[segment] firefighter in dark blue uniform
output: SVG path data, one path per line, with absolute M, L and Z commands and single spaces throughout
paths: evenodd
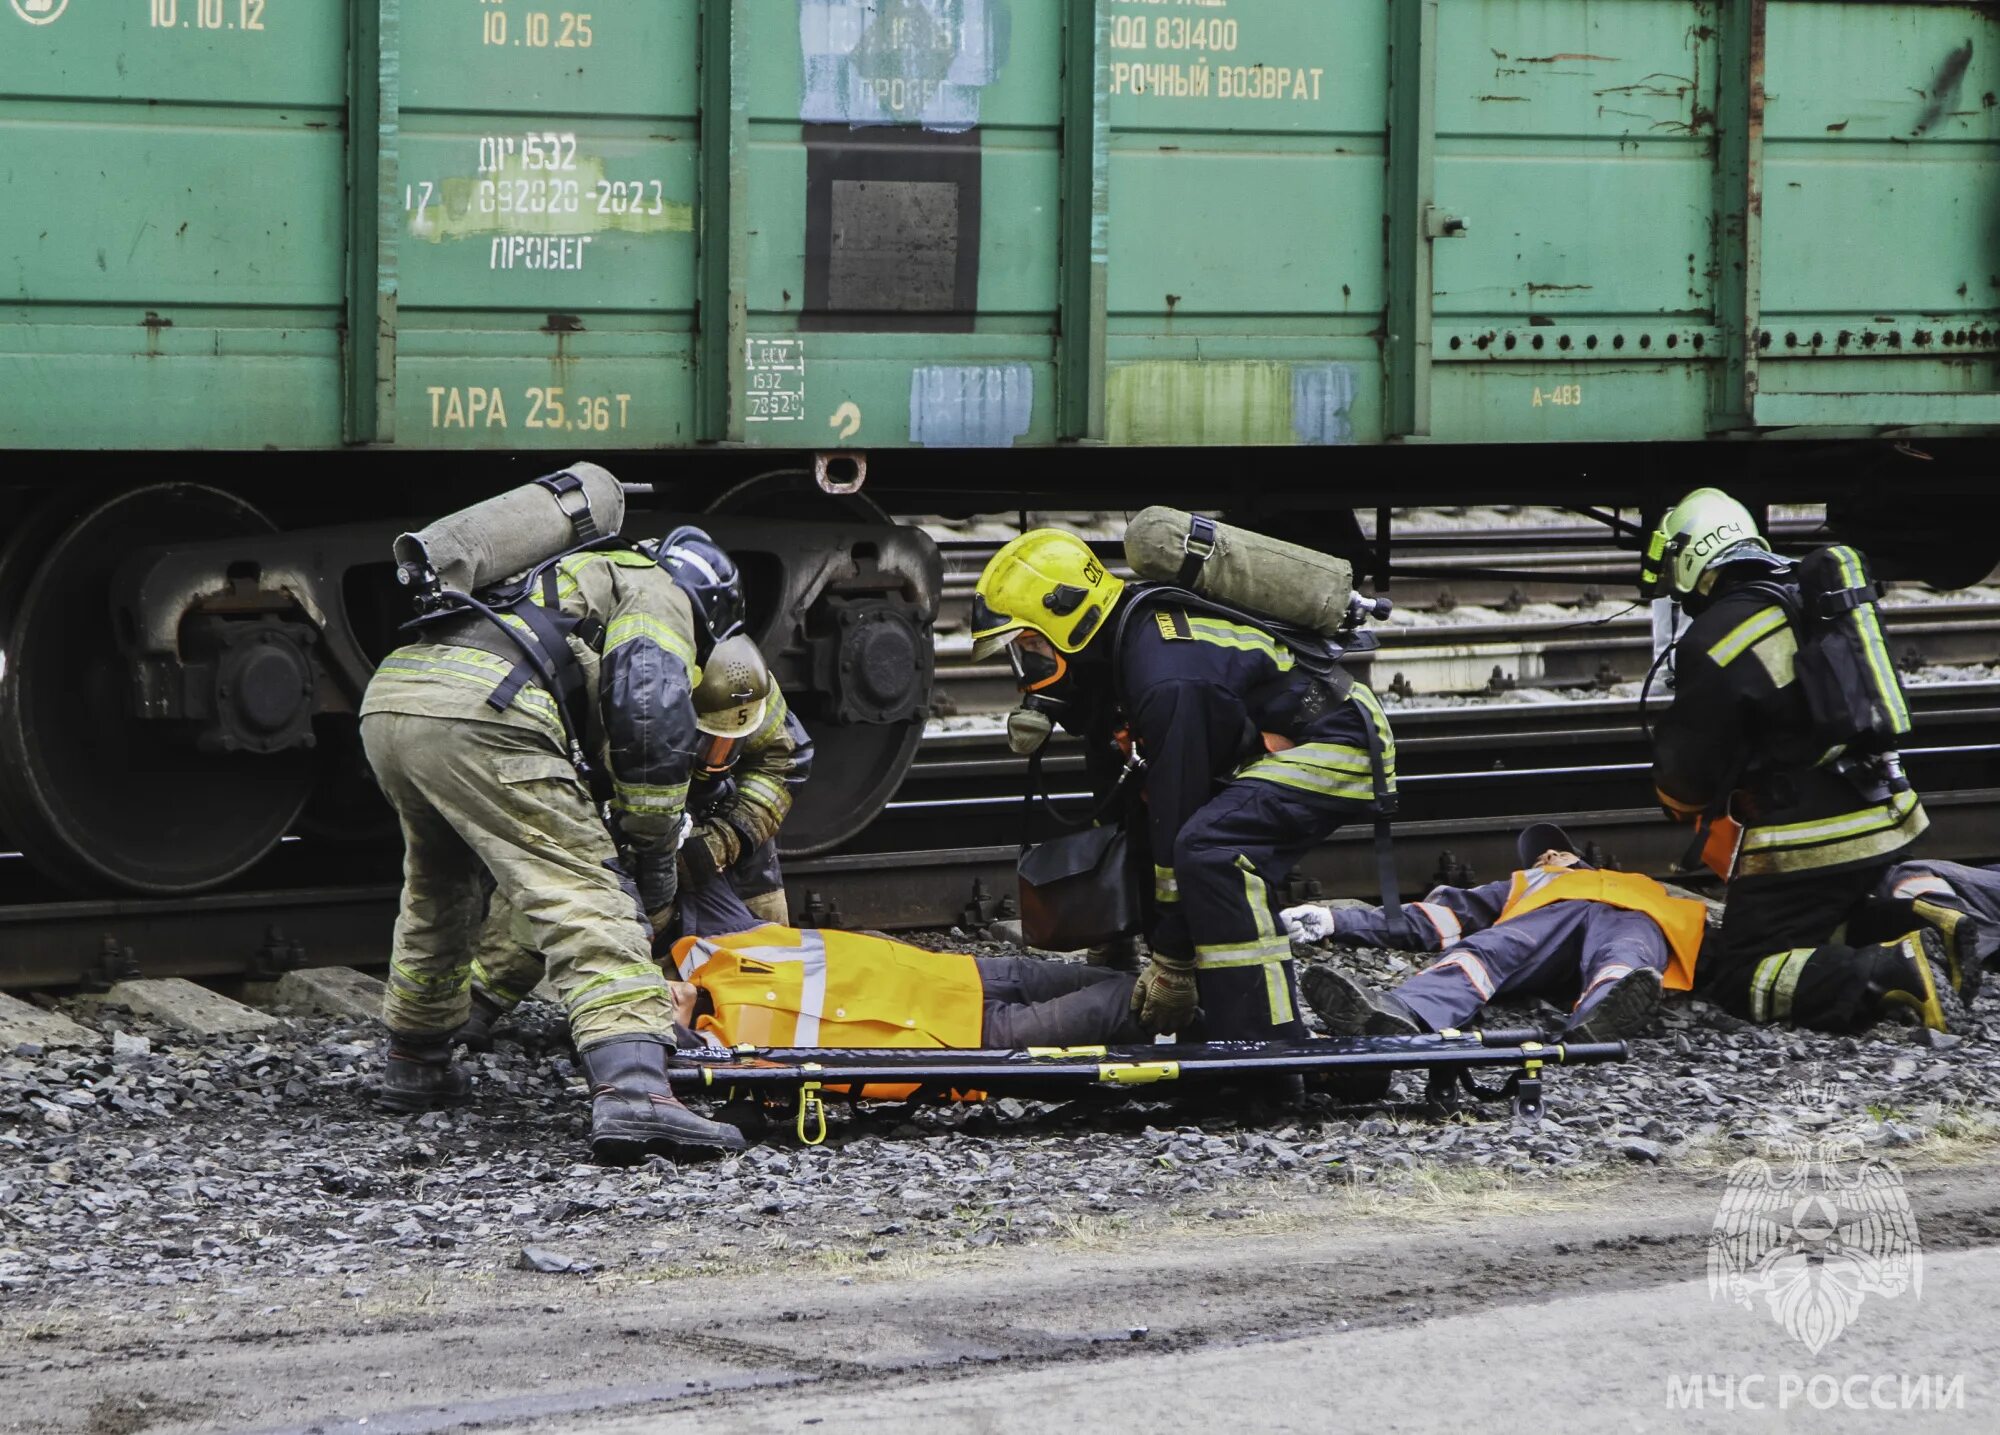
M 1674 648 L 1675 697 L 1654 731 L 1654 785 L 1669 815 L 1704 832 L 1705 861 L 1729 882 L 1722 928 L 1703 949 L 1696 988 L 1739 1017 L 1839 1031 L 1857 1030 L 1901 1007 L 1935 1030 L 1958 1024 L 1979 972 L 1962 967 L 1935 927 L 1919 924 L 1875 945 L 1849 945 L 1845 926 L 1890 866 L 1928 826 L 1928 815 L 1896 763 L 1821 751 L 1796 668 L 1800 632 L 1770 586 L 1791 581 L 1791 565 L 1770 552 L 1746 509 L 1715 489 L 1690 493 L 1662 522 L 1658 582 L 1676 595 L 1693 620 Z
M 1024 533 L 997 553 L 978 581 L 973 628 L 977 654 L 1008 653 L 1031 700 L 1060 711 L 1064 726 L 1104 740 L 1119 731 L 1144 764 L 1142 793 L 1156 898 L 1147 936 L 1153 959 L 1133 998 L 1142 1026 L 1157 1033 L 1188 1028 L 1200 1006 L 1205 1039 L 1303 1038 L 1288 936 L 1278 914 L 1284 882 L 1305 854 L 1343 822 L 1373 812 L 1378 792 L 1370 741 L 1381 753 L 1383 791 L 1394 793 L 1394 739 L 1373 693 L 1339 673 L 1317 677 L 1269 633 L 1112 577 L 1081 540 L 1058 529 Z

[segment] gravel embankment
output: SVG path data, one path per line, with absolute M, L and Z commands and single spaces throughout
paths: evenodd
M 494 1055 L 473 1058 L 479 1093 L 469 1109 L 414 1118 L 377 1114 L 365 1099 L 379 1066 L 377 1034 L 364 1024 L 295 1016 L 281 1036 L 195 1043 L 110 1008 L 71 1013 L 118 1036 L 101 1052 L 19 1050 L 0 1057 L 0 1306 L 127 1291 L 138 1304 L 172 1303 L 177 1288 L 287 1274 L 331 1282 L 358 1300 L 378 1278 L 516 1265 L 527 1247 L 599 1268 L 646 1270 L 775 1249 L 835 1261 L 1020 1241 L 1170 1207 L 1183 1218 L 1231 1220 L 1266 1200 L 1352 1182 L 1414 1193 L 1435 1179 L 1535 1182 L 1629 1162 L 1723 1163 L 1772 1141 L 1844 1136 L 1889 1154 L 1989 1129 L 1979 1105 L 2000 1077 L 2000 1027 L 1935 1047 L 1886 1026 L 1858 1040 L 1749 1028 L 1699 1004 L 1672 1009 L 1626 1065 L 1552 1073 L 1543 1126 L 1518 1130 L 1499 1106 L 1440 1121 L 1422 1111 L 1420 1076 L 1403 1075 L 1389 1105 L 1340 1109 L 1315 1096 L 1304 1110 L 1238 1111 L 1155 1102 L 1110 1108 L 1013 1102 L 841 1116 L 827 1147 L 802 1151 L 780 1127 L 742 1158 L 701 1166 L 601 1170 L 587 1165 L 582 1085 L 550 1009 L 532 1006 Z M 1362 951 L 1338 959 L 1383 983 L 1412 969 L 1404 956 Z M 1547 1008 L 1496 1012 L 1496 1026 L 1554 1017 Z M 963 938 L 952 944 L 990 953 L 1004 948 Z

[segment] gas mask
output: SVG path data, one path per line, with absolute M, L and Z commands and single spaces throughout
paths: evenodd
M 1006 727 L 1009 748 L 1018 755 L 1029 756 L 1038 751 L 1050 738 L 1056 721 L 1068 704 L 1050 691 L 1068 676 L 1068 660 L 1037 634 L 1024 631 L 1005 648 L 1018 686 L 1024 694 L 1021 705 L 1007 716 Z
M 1030 694 L 1018 708 L 1008 714 L 1006 721 L 1007 740 L 1011 751 L 1020 756 L 1031 756 L 1046 744 L 1052 734 L 1057 714 L 1064 705 L 1057 701 Z

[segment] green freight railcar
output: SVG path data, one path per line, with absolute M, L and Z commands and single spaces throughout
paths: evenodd
M 1823 0 L 0 0 L 0 442 L 13 538 L 0 555 L 11 669 L 0 681 L 0 823 L 69 879 L 183 892 L 242 872 L 285 830 L 326 760 L 303 756 L 351 707 L 389 606 L 370 601 L 392 521 L 586 451 L 680 507 L 734 511 L 737 543 L 764 546 L 765 643 L 859 780 L 823 787 L 815 846 L 840 840 L 887 796 L 921 726 L 936 558 L 886 511 L 1167 496 L 1266 514 L 1462 496 L 1653 504 L 1699 470 L 1760 497 L 1828 497 L 1847 523 L 1951 570 L 1991 558 L 1990 537 L 1942 529 L 1924 494 L 1977 491 L 2000 410 L 2000 31 L 1991 5 Z M 58 714 L 114 692 L 119 718 L 56 760 Z M 254 639 L 274 686 L 253 713 L 222 679 Z M 245 813 L 166 821 L 225 778 Z M 115 614 L 86 622 L 63 605 L 109 587 Z M 151 845 L 112 832 L 121 809 L 162 832 Z M 833 531 L 752 522 L 772 514 L 832 522 Z M 80 660 L 23 665 L 37 643 Z M 103 745 L 139 755 L 105 777 Z

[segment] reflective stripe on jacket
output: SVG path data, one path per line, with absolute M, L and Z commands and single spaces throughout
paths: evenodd
M 1498 920 L 1502 922 L 1562 901 L 1593 901 L 1621 909 L 1640 912 L 1651 918 L 1666 936 L 1671 955 L 1662 981 L 1668 990 L 1691 990 L 1696 960 L 1706 926 L 1706 907 L 1698 900 L 1673 897 L 1656 881 L 1640 874 L 1608 870 L 1535 868 L 1515 872 L 1510 894 Z
M 827 1047 L 978 1048 L 982 1034 L 984 987 L 972 956 L 933 952 L 883 938 L 836 931 L 806 930 L 768 925 L 738 933 L 686 938 L 674 945 L 674 957 L 684 979 L 709 993 L 714 1011 L 695 1024 L 728 1046 Z
M 1735 876 L 1740 877 L 1767 876 L 1881 862 L 1905 848 L 1928 828 L 1929 818 L 1915 792 L 1906 790 L 1883 801 L 1848 811 L 1797 822 L 1747 827 L 1739 853 Z

